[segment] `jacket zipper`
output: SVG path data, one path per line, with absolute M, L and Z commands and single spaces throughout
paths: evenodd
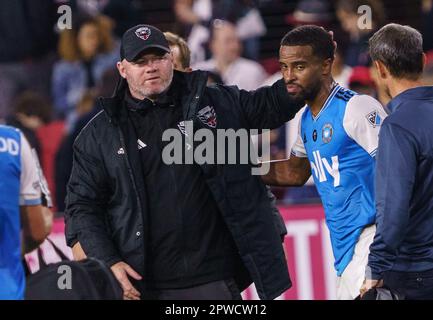
M 182 237 L 182 257 L 183 265 L 185 269 L 185 273 L 186 275 L 189 268 L 188 267 L 188 262 L 186 257 L 186 253 L 185 238 L 183 232 L 184 228 L 183 223 L 183 215 L 181 211 L 177 208 L 177 213 L 181 220 L 181 232 L 180 230 Z M 178 188 L 176 178 L 173 171 L 173 167 L 171 165 L 169 168 L 170 174 L 172 178 L 175 192 L 176 196 L 178 195 Z M 159 112 L 156 112 L 156 116 L 159 127 L 162 133 L 163 127 L 161 123 L 161 119 L 158 113 Z M 162 146 L 160 143 L 160 148 L 161 150 Z

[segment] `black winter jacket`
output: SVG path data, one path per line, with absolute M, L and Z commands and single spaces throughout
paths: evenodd
M 65 213 L 67 243 L 71 246 L 78 240 L 88 256 L 96 257 L 111 265 L 121 261 L 128 263 L 135 270 L 145 276 L 146 268 L 146 247 L 144 242 L 146 230 L 146 192 L 140 169 L 140 160 L 135 152 L 128 152 L 137 145 L 128 146 L 125 137 L 124 123 L 120 114 L 126 85 L 120 85 L 113 97 L 100 99 L 103 110 L 94 117 L 82 131 L 74 143 L 73 169 L 68 186 Z M 274 221 L 271 202 L 260 176 L 251 175 L 251 165 L 202 164 L 201 168 L 207 183 L 240 254 L 244 267 L 235 277 L 241 290 L 254 281 L 260 299 L 273 299 L 292 287 L 278 229 Z M 207 74 L 201 70 L 190 73 L 175 72 L 173 81 L 183 81 L 187 87 L 182 95 L 181 102 L 184 119 L 193 121 L 195 130 L 206 127 L 198 116 L 199 111 L 212 105 L 216 114 L 218 129 L 274 129 L 293 118 L 302 105 L 292 101 L 287 93 L 284 82 L 280 80 L 273 85 L 250 92 L 227 86 L 206 86 Z

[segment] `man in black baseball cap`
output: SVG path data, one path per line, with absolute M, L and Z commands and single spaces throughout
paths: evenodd
M 117 62 L 117 67 L 122 78 L 126 79 L 131 96 L 136 99 L 141 100 L 147 99 L 154 100 L 168 89 L 172 81 L 173 75 L 173 60 L 168 42 L 163 34 L 158 28 L 148 25 L 138 25 L 126 31 L 122 38 L 120 51 L 121 61 Z
M 164 35 L 158 28 L 148 25 L 142 24 L 129 29 L 124 34 L 121 41 L 121 45 L 120 52 L 121 60 L 125 59 L 131 62 L 138 58 L 141 53 L 147 49 L 154 48 L 160 49 L 166 52 L 170 52 L 169 44 Z

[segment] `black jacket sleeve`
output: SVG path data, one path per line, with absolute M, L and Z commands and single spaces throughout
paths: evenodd
M 279 127 L 289 120 L 293 119 L 297 112 L 304 106 L 304 102 L 296 101 L 293 100 L 288 93 L 283 79 L 280 79 L 271 86 L 269 87 L 262 87 L 254 91 L 239 90 L 238 97 L 239 105 L 247 122 L 248 128 L 246 129 L 274 129 Z
M 120 261 L 122 261 L 108 233 L 105 214 L 105 207 L 107 202 L 106 195 L 110 193 L 107 187 L 105 169 L 101 162 L 95 155 L 97 148 L 91 140 L 82 136 L 77 139 L 74 145 L 73 164 L 71 176 L 67 188 L 67 192 L 65 216 L 67 244 L 71 247 L 78 239 L 86 255 L 100 259 L 110 266 Z
M 284 242 L 284 238 L 287 234 L 287 231 L 284 220 L 281 215 L 276 204 L 276 198 L 272 192 L 270 187 L 266 186 L 267 191 L 267 195 L 270 201 L 274 223 L 282 242 Z

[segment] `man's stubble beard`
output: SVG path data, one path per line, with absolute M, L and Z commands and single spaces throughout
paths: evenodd
M 320 80 L 317 80 L 316 82 L 312 84 L 309 88 L 301 87 L 301 92 L 295 95 L 290 95 L 293 101 L 297 103 L 305 103 L 308 101 L 313 101 L 317 96 L 320 91 L 321 87 L 322 84 Z
M 169 79 L 165 80 L 163 85 L 163 89 L 157 92 L 150 92 L 144 88 L 143 89 L 144 85 L 138 85 L 137 83 L 133 83 L 132 89 L 130 85 L 130 90 L 131 90 L 134 96 L 139 96 L 141 100 L 147 98 L 152 100 L 156 100 L 159 96 L 166 92 L 170 86 L 173 80 L 173 75 L 174 73 L 172 69 Z

